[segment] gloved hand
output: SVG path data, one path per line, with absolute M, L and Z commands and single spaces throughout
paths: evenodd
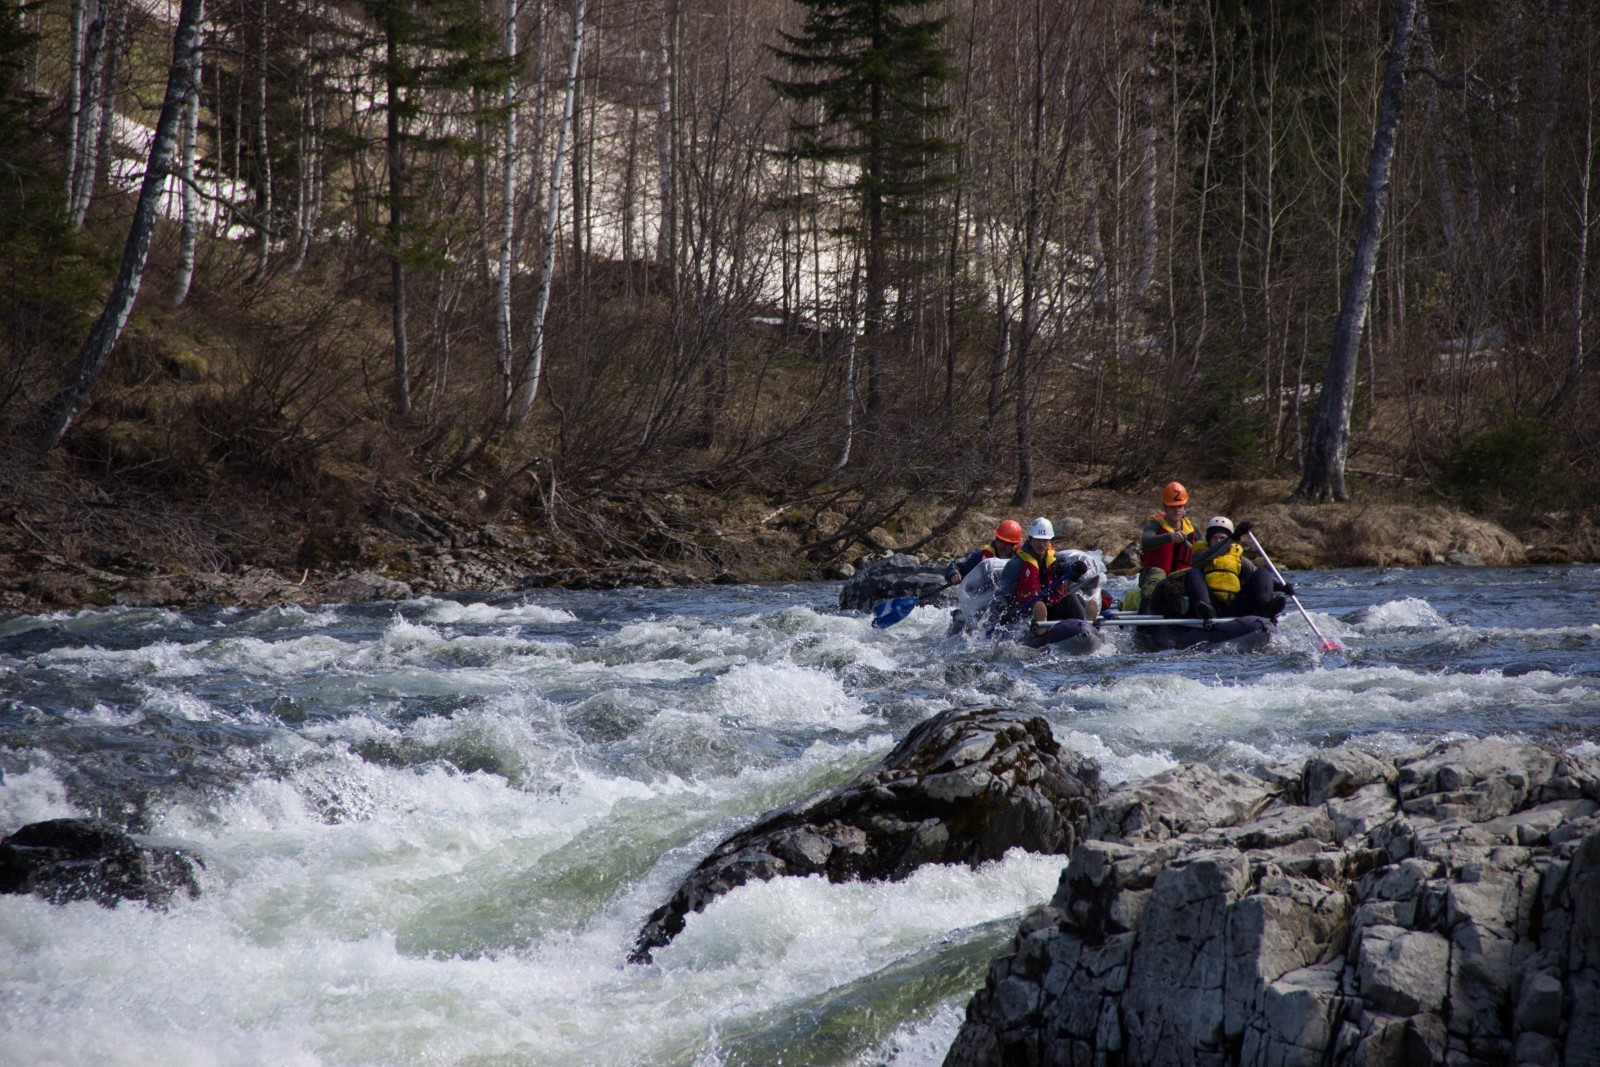
M 1064 574 L 1069 581 L 1076 581 L 1082 578 L 1089 569 L 1088 561 L 1080 558 L 1073 560 L 1064 567 Z
M 1252 527 L 1249 522 L 1241 522 L 1236 527 L 1230 539 L 1233 540 L 1243 540 L 1251 531 Z
M 1296 596 L 1296 588 L 1293 582 L 1276 583 L 1275 591 L 1280 592 L 1287 596 Z
M 1176 544 L 1181 544 L 1188 541 L 1188 535 L 1180 529 L 1173 532 L 1172 537 L 1172 541 Z

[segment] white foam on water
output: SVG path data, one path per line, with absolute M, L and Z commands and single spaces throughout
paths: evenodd
M 710 704 L 723 716 L 744 725 L 752 724 L 825 726 L 841 730 L 859 730 L 874 724 L 877 720 L 864 712 L 862 701 L 849 695 L 836 677 L 823 671 L 787 664 L 751 664 L 737 667 L 717 677 L 710 687 Z
M 1428 631 L 1448 629 L 1452 625 L 1423 598 L 1409 597 L 1399 600 L 1375 604 L 1359 613 L 1355 628 L 1355 632 L 1377 634 L 1399 631 Z
M 66 786 L 47 764 L 39 764 L 25 770 L 5 773 L 0 779 L 0 838 L 27 824 L 50 819 L 78 817 L 84 814 L 68 800 Z
M 164 716 L 196 723 L 204 723 L 233 720 L 235 716 L 204 699 L 179 689 L 162 686 L 147 686 L 140 707 L 144 715 Z
M 882 1063 L 884 1067 L 940 1067 L 964 1022 L 967 997 L 963 996 L 942 1003 L 925 1019 L 905 1023 L 895 1029 L 876 1051 L 874 1062 Z
M 814 744 L 798 761 L 717 781 L 641 783 L 569 769 L 559 789 L 530 794 L 491 774 L 461 774 L 436 766 L 395 769 L 319 748 L 287 776 L 253 779 L 205 808 L 177 807 L 164 813 L 157 833 L 187 845 L 205 861 L 200 899 L 180 899 L 164 914 L 128 904 L 111 911 L 87 904 L 53 907 L 29 897 L 0 898 L 0 988 L 6 989 L 0 1063 L 451 1063 L 502 1056 L 544 1064 L 683 1062 L 706 1042 L 707 1018 L 747 1018 L 775 1001 L 750 1001 L 752 975 L 723 967 L 630 967 L 621 962 L 642 919 L 711 842 L 777 798 L 806 793 L 815 780 L 888 745 L 881 737 L 845 745 Z M 930 871 L 897 888 L 807 886 L 801 890 L 805 910 L 856 926 L 829 940 L 823 926 L 793 927 L 787 898 L 760 898 L 731 912 L 741 926 L 791 922 L 791 946 L 770 964 L 784 967 L 792 953 L 843 952 L 836 966 L 810 966 L 775 991 L 781 997 L 821 994 L 832 973 L 847 979 L 919 947 L 942 921 L 954 929 L 1049 895 L 1061 860 L 1010 857 L 975 874 L 956 867 Z M 693 836 L 683 859 L 640 878 L 637 863 L 686 831 Z M 50 778 L 32 774 L 18 787 L 50 797 Z M 14 819 L 50 810 L 17 804 Z
M 1100 767 L 1103 784 L 1109 786 L 1159 773 L 1177 767 L 1180 763 L 1170 753 L 1160 750 L 1137 752 L 1123 752 L 1112 746 L 1101 736 L 1077 730 L 1056 730 L 1055 734 L 1063 747 L 1095 760 Z
M 428 623 L 449 626 L 466 624 L 490 626 L 497 625 L 529 625 L 559 627 L 576 622 L 578 618 L 569 611 L 536 604 L 510 604 L 464 603 L 427 597 L 405 603 L 405 610 L 419 609 L 421 618 Z
M 267 633 L 335 626 L 339 620 L 339 613 L 332 608 L 310 609 L 297 605 L 275 605 L 270 607 L 246 614 L 246 609 L 230 608 L 219 615 L 215 626 L 250 633 Z

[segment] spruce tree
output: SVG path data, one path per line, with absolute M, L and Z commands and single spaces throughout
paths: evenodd
M 867 429 L 875 429 L 882 404 L 882 338 L 887 286 L 887 253 L 903 222 L 919 214 L 948 178 L 937 166 L 955 147 L 937 134 L 938 122 L 947 112 L 940 95 L 953 76 L 948 53 L 941 45 L 945 19 L 920 16 L 934 0 L 794 0 L 806 13 L 799 33 L 781 33 L 784 44 L 773 51 L 795 71 L 795 80 L 772 80 L 781 97 L 806 106 L 792 121 L 793 155 L 807 161 L 856 163 L 858 173 L 850 189 L 859 197 L 866 265 L 863 340 L 867 361 Z

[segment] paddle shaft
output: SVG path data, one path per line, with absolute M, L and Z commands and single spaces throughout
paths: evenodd
M 1096 623 L 1124 626 L 1155 626 L 1206 627 L 1213 624 L 1211 620 L 1184 618 L 1168 618 L 1156 616 L 1116 617 L 1102 616 Z
M 1324 651 L 1333 651 L 1339 649 L 1339 644 L 1325 636 L 1317 626 L 1296 595 L 1291 594 L 1290 597 L 1312 631 L 1318 638 Z M 1247 535 L 1255 549 L 1280 584 L 1287 584 L 1281 573 L 1261 546 L 1252 530 Z

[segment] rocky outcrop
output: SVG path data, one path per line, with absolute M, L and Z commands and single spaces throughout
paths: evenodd
M 1600 1063 L 1600 762 L 1536 746 L 1477 740 L 1447 743 L 1391 760 L 1346 747 L 1253 777 L 1190 766 L 1115 790 L 1092 813 L 1089 841 L 1074 853 L 1051 904 L 1029 915 L 1007 953 L 995 961 L 945 1061 L 947 1065 L 1385 1065 L 1462 1064 L 1575 1065 Z
M 847 784 L 771 813 L 723 843 L 686 878 L 670 900 L 652 914 L 639 934 L 631 960 L 644 963 L 682 930 L 686 917 L 745 882 L 782 876 L 823 874 L 831 881 L 902 879 L 926 863 L 978 863 L 998 858 L 1014 846 L 1041 853 L 1068 853 L 1081 838 L 1091 807 L 1099 794 L 1099 768 L 1093 761 L 1059 747 L 1044 719 L 996 709 L 953 709 L 917 725 L 885 759 Z
M 868 611 L 878 601 L 899 597 L 912 596 L 931 599 L 947 586 L 943 574 L 943 568 L 921 563 L 914 556 L 895 554 L 866 562 L 844 585 L 840 591 L 839 604 L 842 610 Z
M 0 893 L 33 893 L 56 903 L 88 899 L 111 908 L 122 900 L 142 901 L 164 907 L 179 890 L 193 897 L 199 894 L 193 864 L 197 861 L 180 850 L 141 844 L 108 823 L 85 819 L 57 819 L 26 825 L 0 842 Z

